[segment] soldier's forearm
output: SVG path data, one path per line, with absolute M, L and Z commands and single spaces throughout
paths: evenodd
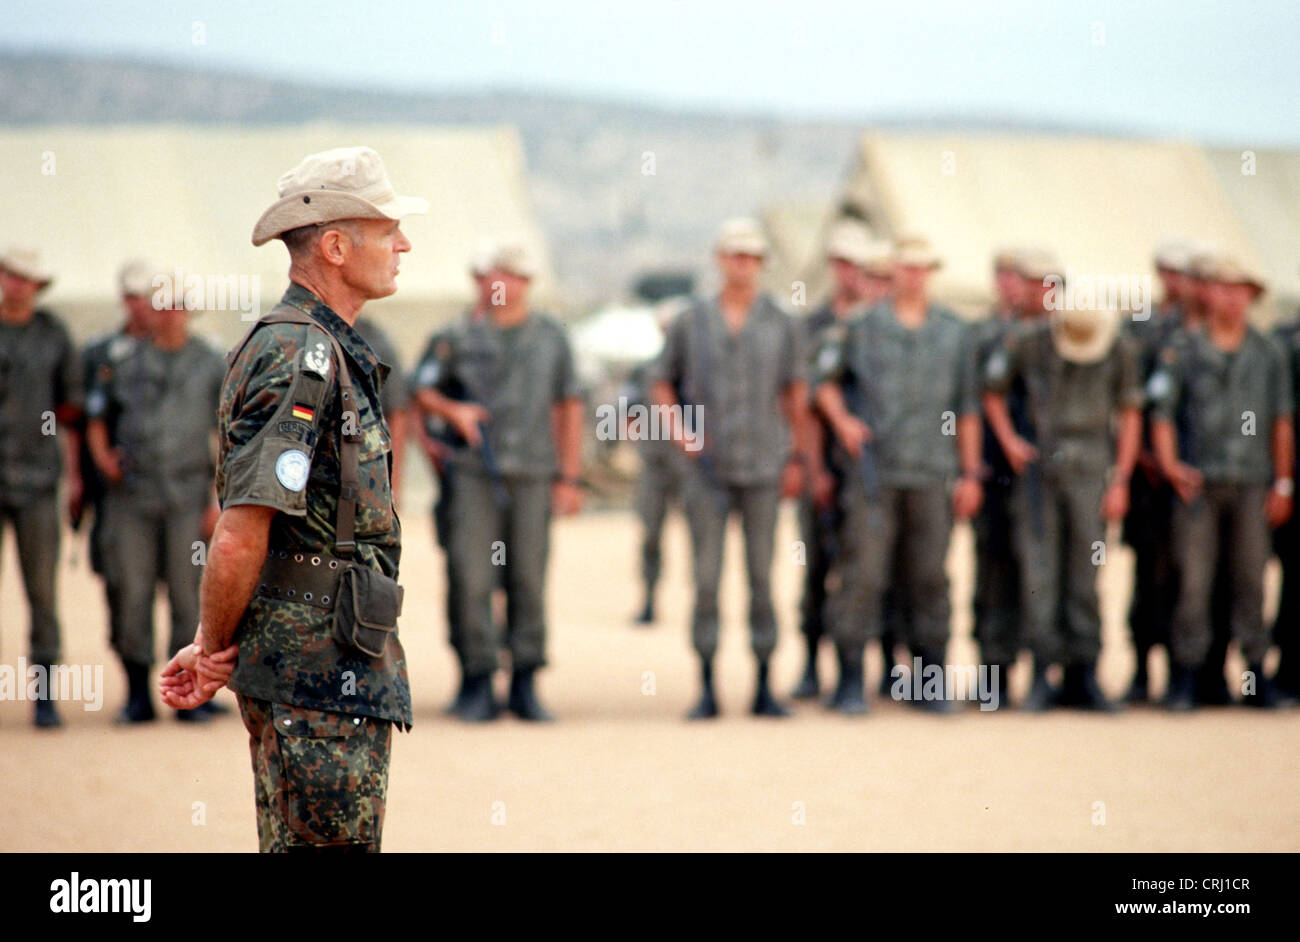
M 806 469 L 813 471 L 820 469 L 820 453 L 813 428 L 814 424 L 813 418 L 808 406 L 808 396 L 806 383 L 798 382 L 790 385 L 783 391 L 783 408 L 790 426 L 795 450 L 802 460 Z
M 1167 476 L 1178 461 L 1178 456 L 1173 423 L 1164 419 L 1158 419 L 1153 421 L 1151 429 L 1152 447 L 1160 470 Z
M 1142 419 L 1140 411 L 1136 408 L 1125 408 L 1121 413 L 1114 471 L 1116 480 L 1125 483 L 1131 478 L 1140 453 L 1142 440 Z
M 1278 418 L 1274 425 L 1272 437 L 1273 448 L 1274 480 L 1292 478 L 1294 469 L 1295 433 L 1289 417 Z
M 848 417 L 842 390 L 838 384 L 830 382 L 822 382 L 815 388 L 813 399 L 817 408 L 830 424 L 834 428 Z
M 1008 452 L 1008 445 L 1016 436 L 1014 428 L 1007 405 L 1006 397 L 1000 393 L 990 392 L 984 392 L 982 399 L 985 414 L 1000 446 L 1004 452 Z
M 573 398 L 564 401 L 558 406 L 557 441 L 557 452 L 562 479 L 573 481 L 581 476 L 582 423 L 583 406 L 580 399 Z
M 86 431 L 86 443 L 95 467 L 103 474 L 109 473 L 111 462 L 109 458 L 110 447 L 108 437 L 107 427 L 102 420 L 94 419 L 89 422 Z
M 957 446 L 962 476 L 979 478 L 982 465 L 982 434 L 981 420 L 978 413 L 971 413 L 960 416 L 957 425 Z
M 657 381 L 651 385 L 651 395 L 654 405 L 664 407 L 664 416 L 668 425 L 667 433 L 670 440 L 678 441 L 682 439 L 683 429 L 679 427 L 676 407 L 680 404 L 671 384 L 663 381 Z
M 248 505 L 225 509 L 220 516 L 213 536 L 200 590 L 200 619 L 205 653 L 212 654 L 230 646 L 240 620 L 253 596 L 267 553 L 270 523 L 275 511 L 271 508 Z
M 448 398 L 433 388 L 424 388 L 416 391 L 411 401 L 423 412 L 433 415 L 448 421 L 458 401 Z

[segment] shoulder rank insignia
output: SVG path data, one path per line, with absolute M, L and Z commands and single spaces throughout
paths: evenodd
M 324 379 L 328 378 L 330 366 L 330 357 L 324 341 L 317 341 L 312 350 L 305 353 L 303 359 L 304 368 Z

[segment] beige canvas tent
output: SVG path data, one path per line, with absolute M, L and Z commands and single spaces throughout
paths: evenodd
M 883 238 L 916 233 L 930 238 L 946 263 L 933 282 L 935 291 L 967 314 L 976 312 L 991 300 L 991 257 L 1000 246 L 1043 245 L 1053 249 L 1072 272 L 1099 278 L 1152 275 L 1152 247 L 1170 235 L 1212 242 L 1256 263 L 1261 261 L 1202 149 L 1189 144 L 1057 135 L 1029 135 L 868 133 L 860 141 L 836 215 L 860 216 Z M 824 287 L 824 267 L 815 259 L 806 275 L 811 286 Z
M 408 368 L 430 330 L 470 300 L 467 257 L 484 238 L 523 238 L 542 260 L 537 292 L 544 302 L 555 287 L 550 257 L 526 195 L 522 146 L 514 128 L 440 128 L 311 124 L 302 126 L 245 128 L 166 126 L 0 128 L 0 163 L 7 168 L 0 186 L 0 242 L 37 246 L 57 276 L 46 300 L 67 317 L 79 341 L 110 328 L 120 320 L 114 275 L 124 258 L 135 254 L 151 255 L 205 279 L 205 301 L 213 297 L 223 309 L 199 314 L 195 327 L 218 342 L 232 343 L 247 326 L 230 294 L 258 284 L 262 311 L 274 304 L 286 286 L 287 254 L 277 241 L 256 249 L 249 242 L 253 223 L 275 197 L 277 177 L 306 154 L 337 146 L 365 144 L 379 151 L 398 190 L 430 199 L 431 212 L 403 223 L 414 249 L 403 259 L 397 295 L 367 307 L 390 331 Z
M 1246 232 L 1269 280 L 1275 306 L 1283 315 L 1291 315 L 1300 304 L 1300 151 L 1256 151 L 1212 149 L 1207 151 L 1207 157 L 1240 225 Z

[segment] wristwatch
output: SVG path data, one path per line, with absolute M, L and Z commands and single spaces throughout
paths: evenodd
M 1293 496 L 1294 492 L 1294 483 L 1293 478 L 1279 478 L 1274 481 L 1273 486 L 1273 490 L 1280 496 L 1289 498 Z

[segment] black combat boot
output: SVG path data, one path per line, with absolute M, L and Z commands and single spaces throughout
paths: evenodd
M 535 691 L 535 667 L 516 668 L 512 674 L 508 703 L 508 707 L 518 718 L 533 722 L 551 722 L 556 718 L 540 704 Z
M 701 692 L 700 697 L 696 704 L 688 714 L 688 719 L 693 720 L 716 718 L 720 712 L 714 692 L 713 673 L 713 667 L 711 659 L 701 658 Z
M 1175 664 L 1171 664 L 1169 685 L 1164 702 L 1165 709 L 1176 712 L 1187 712 L 1193 710 L 1196 706 L 1197 669 Z
M 458 715 L 465 705 L 467 693 L 470 685 L 469 680 L 469 676 L 462 665 L 460 673 L 460 680 L 458 689 L 453 701 L 444 708 L 444 714 L 449 715 Z
M 943 651 L 919 649 L 915 654 L 921 658 L 922 681 L 920 689 L 924 691 L 926 678 L 932 674 L 927 668 L 934 666 L 939 668 L 941 680 L 944 684 L 937 699 L 930 699 L 924 696 L 908 701 L 912 707 L 928 712 L 939 714 L 950 714 L 958 712 L 963 708 L 960 702 L 947 698 L 944 658 Z
M 652 625 L 655 621 L 655 613 L 653 595 L 650 591 L 647 591 L 646 599 L 643 607 L 639 614 L 634 618 L 634 623 L 641 626 Z
M 769 669 L 767 660 L 759 661 L 757 673 L 755 697 L 750 712 L 755 716 L 774 717 L 778 718 L 791 716 L 790 712 L 775 699 L 770 691 L 769 678 Z
M 892 632 L 886 631 L 881 639 L 882 653 L 882 674 L 878 690 L 879 696 L 883 698 L 892 697 L 892 688 L 894 681 L 894 670 L 897 665 L 894 653 L 895 643 L 895 638 Z
M 1149 649 L 1138 649 L 1137 654 L 1136 669 L 1129 688 L 1124 697 L 1125 702 L 1132 703 L 1146 703 L 1149 699 L 1149 680 L 1148 669 Z
M 1095 662 L 1068 666 L 1066 670 L 1065 688 L 1071 692 L 1069 704 L 1079 709 L 1098 712 L 1115 712 L 1119 707 L 1106 698 L 1097 681 Z
M 1208 706 L 1229 706 L 1234 702 L 1224 676 L 1224 666 L 1222 660 L 1216 662 L 1212 656 L 1197 671 L 1195 682 L 1195 698 L 1198 704 Z
M 828 707 L 847 715 L 861 715 L 867 713 L 869 708 L 866 700 L 862 660 L 860 655 L 856 657 L 847 657 L 841 652 L 839 659 L 839 678 L 836 689 L 828 702 Z
M 997 706 L 992 709 L 1004 710 L 1010 707 L 1011 703 L 1009 685 L 1009 678 L 1010 672 L 1014 665 L 1006 663 L 995 663 L 989 665 L 989 670 L 996 673 L 996 678 Z
M 1241 702 L 1245 706 L 1260 709 L 1277 709 L 1294 705 L 1294 701 L 1278 688 L 1275 682 L 1266 676 L 1264 672 L 1263 664 L 1254 664 L 1247 668 L 1254 674 L 1255 682 L 1255 693 L 1244 695 Z
M 1053 685 L 1048 677 L 1049 664 L 1041 664 L 1035 659 L 1033 678 L 1030 691 L 1021 705 L 1021 709 L 1028 712 L 1037 713 L 1045 712 L 1058 705 L 1061 698 L 1061 692 Z
M 149 665 L 135 662 L 123 662 L 128 682 L 128 700 L 116 718 L 115 723 L 122 725 L 141 723 L 153 721 L 156 717 L 149 690 Z
M 53 698 L 54 693 L 53 686 L 55 678 L 54 665 L 50 664 L 42 665 L 46 674 L 46 682 L 43 696 L 36 700 L 34 706 L 34 725 L 38 728 L 57 728 L 62 726 L 62 720 L 55 706 Z
M 805 670 L 798 685 L 790 696 L 797 700 L 805 700 L 816 699 L 820 694 L 820 682 L 817 662 L 817 658 L 820 639 L 807 638 L 806 642 L 807 650 L 807 660 Z
M 466 676 L 464 698 L 456 712 L 456 716 L 462 721 L 470 723 L 486 722 L 498 719 L 499 707 L 495 699 L 492 684 L 492 672 L 488 672 Z

